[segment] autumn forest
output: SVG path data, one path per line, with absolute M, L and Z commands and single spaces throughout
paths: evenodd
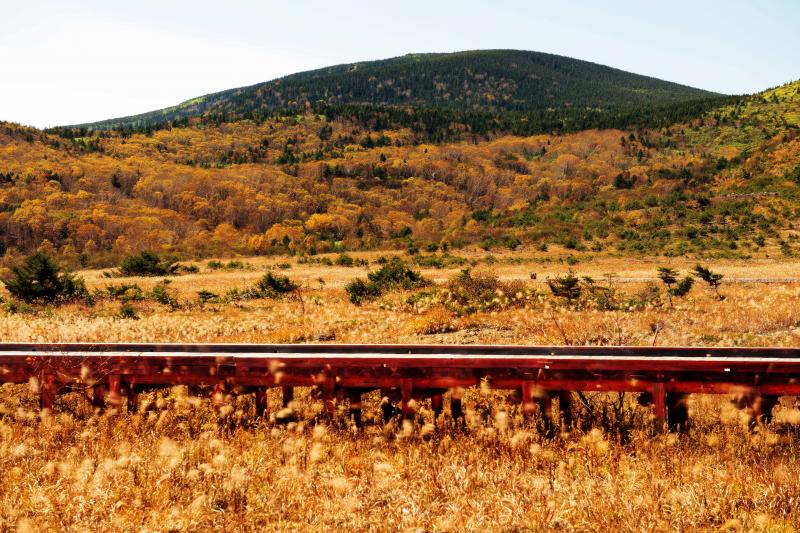
M 794 222 L 800 210 L 800 83 L 793 83 L 755 95 L 732 99 L 681 122 L 662 127 L 631 127 L 536 134 L 523 137 L 504 131 L 478 133 L 462 128 L 456 139 L 434 143 L 418 129 L 387 120 L 381 125 L 354 115 L 329 116 L 308 112 L 226 121 L 187 117 L 144 130 L 63 128 L 46 132 L 8 123 L 0 124 L 0 252 L 7 261 L 39 249 L 58 256 L 72 266 L 109 266 L 131 252 L 152 250 L 182 258 L 391 249 L 432 252 L 476 245 L 490 251 L 528 245 L 542 250 L 558 248 L 574 254 L 605 252 L 678 255 L 701 252 L 712 257 L 744 257 L 771 253 L 790 256 L 800 249 Z

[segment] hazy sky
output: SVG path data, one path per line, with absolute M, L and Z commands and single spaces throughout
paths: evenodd
M 674 0 L 654 2 L 643 0 L 570 1 L 566 0 L 420 1 L 416 0 L 370 1 L 334 0 L 323 1 L 93 0 L 0 0 L 0 119 L 42 127 L 92 121 L 159 109 L 205 93 L 256 83 L 298 71 L 340 63 L 389 57 L 410 53 L 495 48 L 517 48 L 566 55 L 719 92 L 750 93 L 800 78 L 800 0 Z

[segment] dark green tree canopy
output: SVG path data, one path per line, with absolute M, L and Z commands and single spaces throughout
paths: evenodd
M 65 301 L 86 296 L 87 292 L 84 282 L 81 278 L 77 278 L 62 270 L 59 265 L 46 254 L 42 252 L 36 252 L 30 256 L 20 265 L 12 267 L 12 276 L 1 280 L 12 296 L 28 303 L 51 303 Z

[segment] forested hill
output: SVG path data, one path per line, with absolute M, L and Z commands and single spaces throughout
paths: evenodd
M 266 119 L 166 127 L 146 133 L 98 131 L 82 137 L 65 137 L 0 122 L 0 266 L 15 264 L 19 257 L 41 248 L 72 266 L 110 266 L 129 253 L 150 249 L 186 258 L 400 248 L 429 257 L 434 249 L 458 253 L 459 247 L 479 245 L 489 251 L 525 246 L 531 255 L 550 251 L 581 256 L 607 251 L 617 253 L 757 257 L 800 254 L 800 81 L 718 107 L 684 122 L 654 129 L 590 130 L 560 135 L 504 136 L 436 144 L 422 143 L 410 128 L 374 130 L 350 118 L 307 113 Z
M 585 112 L 611 112 L 637 108 L 665 106 L 719 96 L 714 93 L 567 57 L 536 52 L 509 50 L 485 50 L 442 54 L 414 54 L 383 60 L 340 65 L 296 74 L 253 86 L 225 91 L 193 99 L 173 107 L 144 114 L 81 125 L 90 129 L 139 128 L 173 122 L 192 117 L 213 117 L 226 120 L 269 116 L 279 110 L 304 110 L 310 105 L 327 109 L 345 106 L 413 107 L 479 113 L 551 113 L 557 119 Z

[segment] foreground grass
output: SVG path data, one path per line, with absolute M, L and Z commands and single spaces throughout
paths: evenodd
M 179 387 L 155 400 L 158 405 L 150 413 L 92 415 L 78 398 L 68 399 L 54 415 L 42 415 L 31 408 L 34 398 L 17 387 L 4 391 L 0 427 L 0 530 L 208 531 L 213 530 L 424 530 L 428 531 L 545 530 L 584 531 L 717 530 L 793 531 L 800 518 L 796 503 L 800 497 L 800 439 L 790 423 L 800 419 L 800 412 L 785 403 L 773 427 L 749 434 L 726 403 L 699 397 L 692 400 L 695 427 L 686 435 L 650 436 L 643 423 L 621 432 L 587 427 L 546 441 L 497 395 L 483 399 L 473 390 L 466 432 L 434 428 L 423 421 L 410 425 L 369 426 L 363 431 L 310 423 L 318 408 L 302 395 L 294 407 L 302 414 L 300 423 L 282 426 L 251 419 L 246 401 L 232 407 L 222 425 L 206 401 L 188 397 Z M 629 416 L 647 416 L 628 405 Z
M 517 408 L 500 393 L 485 394 L 473 389 L 467 396 L 469 431 L 433 427 L 429 410 L 421 406 L 421 420 L 411 426 L 370 424 L 361 433 L 351 429 L 342 415 L 336 425 L 315 424 L 321 405 L 302 393 L 294 406 L 301 422 L 285 426 L 255 419 L 251 399 L 243 397 L 225 410 L 223 423 L 205 399 L 192 398 L 181 388 L 149 396 L 151 411 L 113 416 L 93 413 L 81 397 L 64 398 L 53 414 L 40 414 L 27 387 L 5 386 L 0 389 L 0 530 L 199 531 L 222 530 L 422 530 L 426 531 L 547 530 L 571 531 L 714 530 L 794 531 L 800 523 L 800 428 L 800 412 L 791 398 L 784 398 L 774 425 L 751 434 L 725 398 L 691 397 L 693 427 L 686 435 L 651 436 L 647 411 L 628 397 L 622 414 L 609 417 L 615 397 L 593 397 L 593 415 L 583 408 L 578 429 L 549 441 L 521 421 Z M 800 267 L 792 262 L 713 265 L 731 277 L 785 280 L 775 283 L 736 282 L 723 285 L 724 302 L 700 285 L 673 305 L 650 305 L 635 311 L 573 310 L 544 299 L 522 308 L 459 317 L 442 308 L 409 309 L 401 292 L 360 308 L 348 303 L 341 287 L 364 269 L 295 264 L 284 273 L 303 284 L 302 300 L 263 300 L 200 304 L 194 299 L 201 288 L 217 292 L 254 283 L 267 266 L 251 259 L 252 268 L 234 272 L 210 272 L 174 278 L 169 287 L 183 303 L 176 309 L 150 302 L 133 302 L 139 319 L 119 319 L 119 302 L 101 301 L 93 307 L 74 305 L 0 314 L 0 338 L 6 341 L 297 342 L 376 342 L 700 345 L 797 345 L 800 340 L 800 286 L 784 279 L 800 276 Z M 608 258 L 575 266 L 576 273 L 601 278 L 608 272 L 633 279 L 654 274 L 656 262 Z M 542 278 L 566 271 L 564 264 L 501 263 L 493 267 L 503 279 L 527 279 L 532 269 Z M 644 281 L 618 283 L 620 294 L 627 298 L 644 289 Z M 109 282 L 95 273 L 83 273 L 92 289 Z M 428 277 L 441 282 L 456 270 L 424 272 Z M 366 418 L 376 417 L 378 398 L 371 398 Z M 147 289 L 160 280 L 132 279 Z

